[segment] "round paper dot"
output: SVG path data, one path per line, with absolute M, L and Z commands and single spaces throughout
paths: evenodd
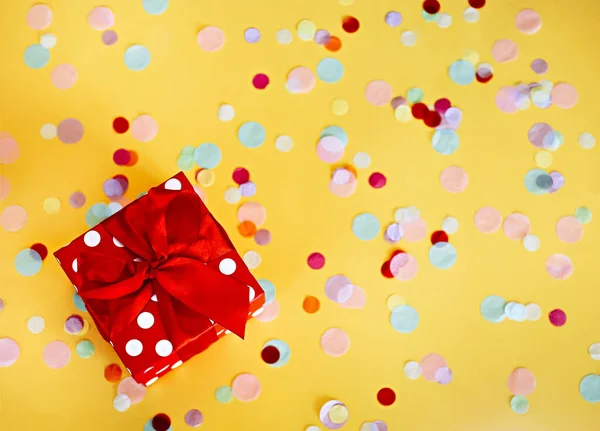
M 570 109 L 577 103 L 578 99 L 578 95 L 577 91 L 571 84 L 564 82 L 560 82 L 553 86 L 551 92 L 551 97 L 554 104 L 560 108 L 565 109 Z
M 352 231 L 357 238 L 361 240 L 366 241 L 374 239 L 378 234 L 380 230 L 380 224 L 378 219 L 373 215 L 368 213 L 364 213 L 355 217 L 352 224 Z
M 238 139 L 245 147 L 253 149 L 253 148 L 257 148 L 263 144 L 265 140 L 266 136 L 266 132 L 263 126 L 256 122 L 245 122 L 238 130 Z
M 58 138 L 62 143 L 67 144 L 74 144 L 78 142 L 82 139 L 84 132 L 84 128 L 81 122 L 77 120 L 72 118 L 68 118 L 60 122 L 57 128 L 57 134 Z
M 71 356 L 71 352 L 68 346 L 64 342 L 60 341 L 52 341 L 45 347 L 42 355 L 45 364 L 49 367 L 53 369 L 58 369 L 63 368 L 70 362 Z
M 250 251 L 246 252 L 243 257 L 243 260 L 246 265 L 249 269 L 253 269 L 257 268 L 260 264 L 261 262 L 261 258 L 260 254 L 255 251 Z
M 411 31 L 404 31 L 401 35 L 401 41 L 403 45 L 407 47 L 411 47 L 415 45 L 417 40 L 417 37 L 415 33 Z
M 168 431 L 172 429 L 171 426 L 171 420 L 169 416 L 163 413 L 160 413 L 155 415 L 152 419 L 152 428 L 157 431 Z
M 430 247 L 429 254 L 429 260 L 436 268 L 441 269 L 447 269 L 451 268 L 455 264 L 457 256 L 456 250 L 452 244 L 445 242 L 438 242 Z
M 356 167 L 361 169 L 365 169 L 368 168 L 371 162 L 370 156 L 367 153 L 361 152 L 355 154 L 353 161 Z
M 514 240 L 523 240 L 527 235 L 530 232 L 531 226 L 529 219 L 525 215 L 517 213 L 512 213 L 504 219 L 503 228 L 505 234 L 509 239 Z
M 41 36 L 40 41 L 40 46 L 41 44 L 43 48 L 49 49 L 53 48 L 56 44 L 57 40 L 56 36 L 52 34 L 45 34 Z
M 145 46 L 141 45 L 131 45 L 125 52 L 124 58 L 125 64 L 130 70 L 135 71 L 140 71 L 146 69 L 150 63 L 151 57 L 150 52 Z
M 233 395 L 232 388 L 228 386 L 220 386 L 215 392 L 215 398 L 221 403 L 228 403 L 232 401 L 233 399 Z
M 535 377 L 531 371 L 526 368 L 516 368 L 510 375 L 508 379 L 507 384 L 508 388 L 513 395 L 519 395 L 524 396 L 528 395 L 534 391 L 536 386 L 536 381 Z
M 24 53 L 24 61 L 27 66 L 33 69 L 39 69 L 47 65 L 50 59 L 50 52 L 44 47 L 40 44 L 35 44 L 29 46 Z
M 464 20 L 468 23 L 475 23 L 479 21 L 479 12 L 476 8 L 469 7 L 464 10 L 463 15 Z
M 538 250 L 540 246 L 540 240 L 538 236 L 531 234 L 527 234 L 523 239 L 523 244 L 526 250 L 531 251 L 529 252 L 534 252 Z
M 317 297 L 311 296 L 307 296 L 304 300 L 302 305 L 304 311 L 310 314 L 313 314 L 317 312 L 320 308 L 320 302 Z
M 239 401 L 246 402 L 254 401 L 260 394 L 261 389 L 261 385 L 257 377 L 253 375 L 248 373 L 244 373 L 239 375 L 235 377 L 232 383 L 231 389 L 233 394 Z
M 587 132 L 585 132 L 579 135 L 578 139 L 578 143 L 582 149 L 590 149 L 594 147 L 595 143 L 595 137 L 591 134 Z
M 276 40 L 279 44 L 283 44 L 286 45 L 292 42 L 293 37 L 293 33 L 290 30 L 286 29 L 281 29 L 277 31 L 276 36 Z
M 114 45 L 117 41 L 118 40 L 118 36 L 116 32 L 112 30 L 107 30 L 102 33 L 101 39 L 104 44 L 108 46 Z
M 536 33 L 542 28 L 542 23 L 540 15 L 535 11 L 531 9 L 522 9 L 516 16 L 515 20 L 515 24 L 518 30 L 523 33 L 531 35 Z
M 136 404 L 141 402 L 144 398 L 146 393 L 146 387 L 142 384 L 137 383 L 132 377 L 127 377 L 120 382 L 117 389 L 117 393 L 127 395 L 130 399 L 132 404 Z
M 588 351 L 590 355 L 590 356 L 593 360 L 600 361 L 600 343 L 595 343 L 591 345 L 590 346 Z
M 210 143 L 204 143 L 199 146 L 195 149 L 193 157 L 196 164 L 200 167 L 206 169 L 212 169 L 216 167 L 220 164 L 222 157 L 221 150 L 217 145 Z
M 108 29 L 114 25 L 114 14 L 109 8 L 105 7 L 96 7 L 89 13 L 88 18 L 88 25 L 93 29 L 99 31 Z
M 53 15 L 52 11 L 49 6 L 42 4 L 36 4 L 30 8 L 27 14 L 26 19 L 28 26 L 34 30 L 42 30 L 50 26 L 52 19 Z
M 277 137 L 275 143 L 276 149 L 282 152 L 288 152 L 292 149 L 293 145 L 293 141 L 291 137 L 283 135 Z
M 45 200 L 43 206 L 45 212 L 49 214 L 55 214 L 59 212 L 60 211 L 61 203 L 59 199 L 55 197 L 51 197 L 46 199 Z
M 325 256 L 320 253 L 316 252 L 311 254 L 310 254 L 307 259 L 308 266 L 312 269 L 318 270 L 319 269 L 323 268 L 325 264 Z
M 317 75 L 322 81 L 332 84 L 338 82 L 343 77 L 344 73 L 344 68 L 341 62 L 334 58 L 325 58 L 319 62 L 316 69 Z
M 519 54 L 519 50 L 517 46 L 513 41 L 506 39 L 501 39 L 494 43 L 492 50 L 492 55 L 496 61 L 500 63 L 504 63 L 516 60 Z
M 225 35 L 221 29 L 217 27 L 213 26 L 207 26 L 198 32 L 197 37 L 197 42 L 201 49 L 207 52 L 215 52 L 221 49 L 225 42 Z
M 144 10 L 148 13 L 154 15 L 159 15 L 165 12 L 169 4 L 169 0 L 143 0 L 142 3 Z
M 391 27 L 395 27 L 399 26 L 402 22 L 402 16 L 399 12 L 393 11 L 389 11 L 385 16 L 385 22 Z
M 95 350 L 94 344 L 91 341 L 87 340 L 82 340 L 77 343 L 76 348 L 76 352 L 78 356 L 84 359 L 86 359 L 92 356 Z
M 14 364 L 18 359 L 20 355 L 20 348 L 16 341 L 11 338 L 7 337 L 0 337 L 0 367 L 8 367 Z
M 583 234 L 583 225 L 576 217 L 572 216 L 567 216 L 560 218 L 556 224 L 556 233 L 560 240 L 567 243 L 576 243 L 582 238 Z
M 396 395 L 394 391 L 392 389 L 388 388 L 383 388 L 378 391 L 377 395 L 377 399 L 379 403 L 383 406 L 388 406 L 393 405 L 396 399 Z
M 10 184 L 9 179 L 2 175 L 0 175 L 0 201 L 4 200 L 5 199 L 9 196 L 10 190 Z M 0 225 L 2 225 L 1 221 L 0 221 Z M 0 216 L 0 220 L 1 220 L 1 214 Z
M 323 350 L 327 355 L 336 357 L 341 356 L 347 352 L 350 346 L 350 339 L 347 333 L 341 329 L 337 328 L 328 329 L 322 336 L 320 343 Z
M 138 356 L 142 353 L 143 347 L 142 342 L 136 339 L 132 339 L 127 342 L 125 348 L 128 355 L 134 357 Z
M 27 213 L 23 207 L 16 205 L 12 205 L 4 208 L 4 209 L 0 215 L 0 225 L 7 231 L 12 232 L 16 232 L 23 228 L 27 221 L 28 217 Z
M 312 21 L 308 20 L 303 20 L 297 23 L 296 30 L 299 38 L 304 41 L 311 41 L 315 34 L 316 30 L 316 26 Z
M 158 132 L 158 125 L 156 121 L 149 115 L 140 115 L 132 121 L 131 126 L 131 133 L 134 138 L 135 139 L 140 142 L 148 142 L 155 138 Z
M 506 302 L 502 297 L 492 295 L 485 298 L 482 302 L 480 306 L 480 312 L 482 316 L 488 321 L 494 323 L 498 323 L 503 321 L 506 316 L 505 311 Z
M 339 116 L 344 115 L 348 112 L 349 106 L 348 102 L 346 100 L 342 99 L 334 99 L 331 105 L 331 109 L 334 114 Z
M 528 400 L 524 396 L 518 395 L 517 396 L 513 396 L 510 401 L 510 405 L 513 412 L 520 414 L 526 414 L 529 409 L 529 404 Z
M 300 66 L 295 68 L 290 71 L 287 77 L 286 87 L 289 92 L 293 94 L 306 93 L 310 92 L 314 88 L 316 81 L 314 73 L 308 68 Z
M 442 228 L 446 233 L 451 234 L 455 234 L 459 228 L 459 224 L 458 220 L 454 217 L 448 216 L 442 222 Z
M 226 122 L 230 121 L 234 118 L 235 114 L 235 110 L 233 106 L 228 104 L 221 104 L 218 110 L 218 117 L 220 121 Z
M 449 69 L 449 75 L 453 82 L 460 85 L 467 85 L 471 83 L 475 80 L 475 69 L 472 63 L 466 60 L 458 60 L 451 65 Z
M 42 261 L 41 257 L 35 250 L 29 249 L 24 249 L 19 252 L 16 257 L 14 262 L 15 268 L 20 275 L 25 276 L 32 276 L 38 273 L 41 269 L 42 265 Z
M 202 424 L 204 419 L 203 415 L 199 410 L 195 409 L 192 409 L 187 412 L 186 413 L 184 417 L 184 422 L 190 427 L 194 428 L 198 427 Z
M 591 222 L 592 218 L 592 213 L 590 209 L 586 207 L 580 207 L 575 210 L 575 217 L 579 222 L 583 224 L 587 224 Z
M 465 190 L 468 184 L 469 180 L 468 174 L 461 167 L 455 166 L 452 166 L 445 168 L 440 177 L 440 182 L 443 188 L 447 191 L 451 193 L 459 193 Z
M 261 354 L 262 359 L 268 364 L 273 367 L 278 368 L 282 367 L 288 363 L 291 355 L 291 352 L 288 344 L 281 340 L 274 339 L 267 342 L 263 347 Z
M 257 89 L 262 90 L 266 88 L 269 85 L 270 81 L 269 77 L 265 74 L 261 73 L 254 75 L 252 82 L 253 86 Z
M 45 326 L 45 322 L 43 318 L 39 316 L 33 316 L 28 320 L 27 325 L 29 331 L 34 334 L 38 334 L 42 332 L 44 330 Z
M 173 351 L 173 347 L 170 341 L 166 340 L 161 340 L 156 343 L 155 350 L 158 355 L 162 357 L 166 357 L 170 355 Z
M 435 373 L 439 368 L 446 367 L 448 365 L 444 357 L 438 354 L 433 353 L 423 357 L 420 363 L 421 367 L 421 374 L 426 380 L 430 381 L 435 382 Z
M 74 66 L 67 64 L 60 64 L 55 67 L 51 73 L 51 80 L 54 86 L 59 89 L 68 89 L 72 87 L 76 82 L 78 77 L 78 73 Z
M 533 303 L 532 303 L 525 305 L 526 313 L 526 319 L 530 321 L 537 321 L 541 317 L 542 313 L 541 307 L 537 304 Z
M 57 128 L 55 125 L 51 124 L 45 124 L 40 128 L 40 133 L 43 138 L 48 140 L 51 139 L 55 138 L 57 135 Z
M 107 381 L 111 383 L 115 383 L 120 381 L 122 376 L 122 372 L 121 367 L 117 364 L 110 364 L 105 368 L 104 372 L 104 376 Z
M 125 394 L 117 394 L 113 402 L 113 406 L 117 411 L 122 412 L 123 412 L 129 409 L 131 405 L 131 399 Z
M 328 417 L 331 422 L 336 425 L 345 424 L 349 416 L 348 410 L 345 406 L 341 404 L 336 405 L 332 406 L 328 413 Z
M 454 130 L 450 129 L 437 129 L 432 138 L 432 145 L 435 151 L 441 154 L 445 155 L 449 155 L 454 153 L 458 149 L 460 142 L 459 138 L 457 134 Z
M 412 307 L 408 305 L 402 305 L 395 308 L 392 312 L 390 317 L 390 321 L 393 327 L 397 332 L 404 333 L 408 333 L 412 332 L 417 328 L 419 321 L 419 316 L 417 311 Z
M 373 172 L 369 177 L 369 182 L 370 186 L 376 189 L 379 189 L 385 186 L 387 181 L 386 177 L 381 173 L 379 172 Z
M 393 94 L 391 86 L 386 82 L 382 80 L 374 80 L 367 84 L 365 91 L 365 95 L 368 102 L 375 106 L 383 106 L 388 104 L 391 99 Z
M 564 326 L 567 320 L 567 318 L 566 314 L 563 310 L 559 309 L 554 309 L 556 310 L 552 310 L 549 314 L 549 320 L 552 325 L 558 327 Z

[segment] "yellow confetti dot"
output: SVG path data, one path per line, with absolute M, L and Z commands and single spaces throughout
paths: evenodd
M 550 167 L 553 161 L 553 157 L 551 153 L 547 151 L 540 151 L 535 154 L 535 161 L 538 166 L 542 168 L 546 168 Z
M 54 197 L 49 197 L 51 198 L 47 198 L 44 202 L 43 207 L 46 213 L 51 214 L 55 214 L 59 212 L 61 207 L 61 202 L 58 198 Z
M 467 50 L 463 56 L 463 59 L 468 61 L 474 65 L 478 64 L 480 59 L 480 55 L 475 51 L 471 50 Z
M 201 186 L 204 187 L 209 187 L 213 185 L 215 181 L 215 172 L 209 169 L 203 169 L 197 173 L 196 179 Z
M 333 406 L 330 410 L 328 415 L 330 420 L 334 423 L 337 424 L 341 424 L 345 422 L 348 418 L 348 411 L 346 407 L 342 405 L 338 404 L 338 405 Z
M 316 27 L 315 23 L 309 20 L 303 20 L 298 23 L 296 28 L 299 38 L 304 41 L 312 41 L 316 32 Z
M 391 311 L 395 309 L 397 307 L 402 305 L 406 305 L 406 301 L 403 297 L 394 294 L 394 295 L 389 296 L 386 302 L 387 308 Z
M 394 110 L 395 118 L 400 122 L 405 123 L 411 120 L 412 118 L 411 108 L 409 106 L 405 105 L 400 105 Z
M 348 102 L 346 100 L 342 99 L 334 99 L 332 102 L 331 106 L 332 112 L 336 115 L 340 115 L 338 116 L 344 115 L 348 112 L 349 106 Z

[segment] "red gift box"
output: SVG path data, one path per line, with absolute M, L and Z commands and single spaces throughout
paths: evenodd
M 180 173 L 156 187 L 53 254 L 83 300 L 102 337 L 111 344 L 135 380 L 148 386 L 160 377 L 202 351 L 227 333 L 232 332 L 243 338 L 247 320 L 260 312 L 265 300 L 264 292 L 239 255 L 221 225 L 217 222 L 196 193 L 184 174 Z

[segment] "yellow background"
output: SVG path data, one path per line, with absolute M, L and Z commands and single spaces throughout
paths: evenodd
M 336 1 L 272 0 L 174 0 L 162 16 L 145 14 L 140 1 L 48 0 L 55 16 L 48 31 L 58 36 L 48 66 L 36 71 L 24 66 L 23 51 L 44 33 L 31 30 L 24 21 L 31 1 L 3 0 L 1 11 L 1 130 L 11 133 L 21 145 L 21 156 L 15 164 L 0 167 L 13 189 L 2 205 L 22 204 L 30 215 L 27 225 L 17 233 L 0 232 L 0 295 L 8 304 L 0 314 L 0 336 L 14 337 L 22 348 L 17 364 L 0 370 L 0 429 L 4 430 L 140 430 L 155 413 L 169 413 L 177 430 L 187 429 L 182 416 L 192 407 L 205 413 L 205 430 L 299 430 L 318 421 L 318 408 L 329 398 L 346 402 L 351 417 L 344 429 L 357 431 L 362 421 L 386 420 L 391 430 L 582 431 L 599 429 L 600 405 L 585 402 L 578 393 L 579 379 L 600 369 L 587 353 L 590 343 L 600 342 L 598 252 L 600 233 L 600 147 L 585 151 L 577 145 L 577 135 L 587 130 L 600 139 L 598 120 L 598 3 L 594 1 L 489 1 L 477 24 L 467 24 L 461 16 L 468 0 L 442 0 L 443 10 L 453 15 L 454 25 L 444 30 L 420 18 L 420 1 L 360 0 L 345 8 Z M 12 262 L 18 251 L 40 241 L 53 251 L 85 230 L 84 209 L 71 209 L 67 199 L 74 190 L 83 190 L 90 204 L 104 200 L 101 183 L 118 172 L 129 176 L 131 198 L 177 172 L 176 160 L 182 146 L 216 142 L 224 153 L 215 185 L 207 190 L 209 208 L 230 233 L 241 254 L 253 248 L 264 258 L 254 275 L 274 282 L 282 310 L 273 323 L 251 322 L 245 343 L 231 335 L 150 387 L 144 402 L 121 414 L 111 407 L 117 386 L 104 381 L 103 368 L 118 358 L 93 328 L 87 336 L 97 345 L 94 357 L 83 361 L 73 351 L 78 338 L 63 332 L 64 319 L 73 312 L 72 287 L 52 257 L 46 260 L 40 273 L 30 279 L 17 275 Z M 416 278 L 408 283 L 384 279 L 378 270 L 393 248 L 380 239 L 361 243 L 350 231 L 352 217 L 365 210 L 376 214 L 385 227 L 398 207 L 417 205 L 432 232 L 448 214 L 457 217 L 462 225 L 451 239 L 458 252 L 458 263 L 448 271 L 437 270 L 427 261 L 428 241 L 398 244 L 416 257 L 421 267 Z M 424 90 L 427 104 L 444 95 L 464 111 L 459 151 L 448 157 L 435 153 L 430 144 L 431 132 L 421 123 L 398 124 L 389 107 L 372 107 L 364 97 L 365 84 L 374 79 L 385 79 L 399 96 L 415 85 Z M 345 77 L 335 86 L 319 82 L 309 95 L 290 95 L 284 88 L 287 71 L 301 64 L 314 70 L 319 60 L 331 54 L 314 43 L 301 42 L 295 34 L 291 45 L 277 45 L 274 35 L 279 28 L 292 29 L 303 18 L 342 37 L 344 47 L 334 55 L 345 65 Z M 532 108 L 512 115 L 501 114 L 493 100 L 499 86 L 539 79 L 528 67 L 533 58 L 545 58 L 551 67 L 545 79 L 570 82 L 579 90 L 580 102 L 571 110 Z M 371 168 L 359 172 L 359 190 L 349 199 L 336 198 L 328 189 L 331 167 L 318 159 L 314 150 L 321 129 L 333 123 L 345 128 L 350 136 L 344 161 L 351 162 L 355 152 L 366 151 L 372 156 Z M 235 166 L 246 166 L 258 188 L 257 198 L 269 211 L 266 226 L 273 234 L 273 243 L 263 248 L 236 233 L 236 207 L 224 202 L 223 195 Z M 523 187 L 524 173 L 534 167 L 535 148 L 526 139 L 530 125 L 543 120 L 565 134 L 565 145 L 556 152 L 552 168 L 564 173 L 567 185 L 554 195 L 532 196 Z M 505 216 L 516 210 L 528 215 L 543 245 L 532 254 L 500 233 L 485 236 L 472 225 L 474 211 L 484 205 L 496 206 Z M 539 302 L 545 315 L 536 322 L 490 324 L 479 315 L 480 300 L 492 293 L 524 303 Z M 446 68 L 471 48 L 495 66 L 495 77 L 489 84 L 460 87 L 449 80 Z M 446 356 L 455 379 L 448 387 L 404 377 L 403 364 L 432 352 Z M 214 390 L 241 372 L 255 373 L 262 382 L 262 394 L 256 402 L 221 405 L 214 398 Z M 325 279 L 340 272 L 368 292 L 364 310 L 344 310 L 324 297 Z M 506 378 L 519 365 L 531 368 L 539 382 L 526 416 L 511 412 Z M 421 324 L 412 334 L 399 334 L 392 329 L 384 300 L 393 292 L 401 295 L 420 312 Z M 146 144 L 111 131 L 112 118 L 122 115 L 131 120 L 142 112 L 152 115 L 160 125 L 157 138 Z M 579 244 L 564 244 L 555 236 L 555 221 L 584 205 L 597 213 Z M 84 140 L 72 146 L 40 138 L 40 126 L 70 117 L 78 118 L 85 126 Z M 85 20 L 93 6 L 108 5 L 115 13 L 118 44 L 107 48 Z M 321 334 L 329 327 L 343 327 L 351 337 L 351 348 L 343 358 L 327 357 L 318 346 Z M 44 346 L 53 339 L 65 340 L 73 349 L 72 363 L 60 371 L 47 368 L 40 357 Z M 293 351 L 289 364 L 279 370 L 261 363 L 260 348 L 270 338 L 284 339 Z M 469 173 L 470 185 L 464 193 L 452 196 L 441 188 L 438 175 L 447 165 L 460 165 Z M 237 127 L 247 120 L 263 123 L 268 136 L 264 146 L 250 151 L 236 140 Z M 206 54 L 196 43 L 196 32 L 205 25 L 218 25 L 228 38 L 222 51 Z M 545 258 L 560 251 L 573 259 L 575 272 L 567 281 L 555 281 L 544 271 Z M 153 56 L 150 66 L 142 72 L 130 72 L 123 63 L 124 50 L 134 42 L 146 45 Z M 535 8 L 543 18 L 543 29 L 532 37 L 517 32 L 514 15 L 525 6 Z M 495 39 L 512 38 L 520 48 L 518 62 L 495 64 L 489 51 Z M 80 79 L 72 89 L 58 90 L 50 82 L 50 71 L 61 62 L 75 65 Z M 119 168 L 112 161 L 113 150 L 123 147 L 136 150 L 141 158 L 134 168 Z M 399 398 L 393 407 L 379 407 L 375 395 L 383 385 L 394 388 Z M 346 13 L 361 19 L 360 32 L 350 36 L 342 32 L 339 19 Z M 557 306 L 567 311 L 569 321 L 562 329 L 550 326 L 546 314 Z M 322 299 L 322 310 L 314 316 L 304 313 L 300 304 L 307 293 Z M 324 253 L 328 262 L 322 271 L 309 270 L 304 260 L 314 250 Z M 46 330 L 37 336 L 27 332 L 26 320 L 35 314 L 46 318 Z M 230 123 L 221 123 L 215 114 L 220 103 L 232 103 L 237 115 Z M 350 112 L 341 118 L 331 114 L 330 103 L 337 96 L 349 100 Z M 295 145 L 290 153 L 277 152 L 273 142 L 280 133 L 293 137 Z M 385 172 L 389 185 L 378 191 L 366 183 L 371 171 Z M 43 212 L 43 200 L 53 195 L 62 200 L 62 210 L 54 216 Z M 399 10 L 405 18 L 400 28 L 387 27 L 383 18 L 389 10 Z M 243 41 L 243 30 L 251 26 L 261 29 L 263 39 L 254 46 Z M 265 92 L 250 86 L 253 74 L 268 73 L 272 83 Z M 400 32 L 409 29 L 418 33 L 417 46 L 408 49 L 400 43 Z

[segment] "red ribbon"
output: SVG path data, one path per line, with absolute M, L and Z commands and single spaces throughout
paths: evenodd
M 182 347 L 198 335 L 198 329 L 209 325 L 206 319 L 211 319 L 243 338 L 249 310 L 249 289 L 247 285 L 221 273 L 214 264 L 234 249 L 225 232 L 212 216 L 181 172 L 175 178 L 183 187 L 179 190 L 169 190 L 163 185 L 151 189 L 147 194 L 103 222 L 107 231 L 138 257 L 132 260 L 86 251 L 79 256 L 79 273 L 84 278 L 78 294 L 85 300 L 94 302 L 99 324 L 108 338 L 113 339 L 135 320 L 155 293 L 157 298 L 162 322 L 168 337 L 176 348 Z

